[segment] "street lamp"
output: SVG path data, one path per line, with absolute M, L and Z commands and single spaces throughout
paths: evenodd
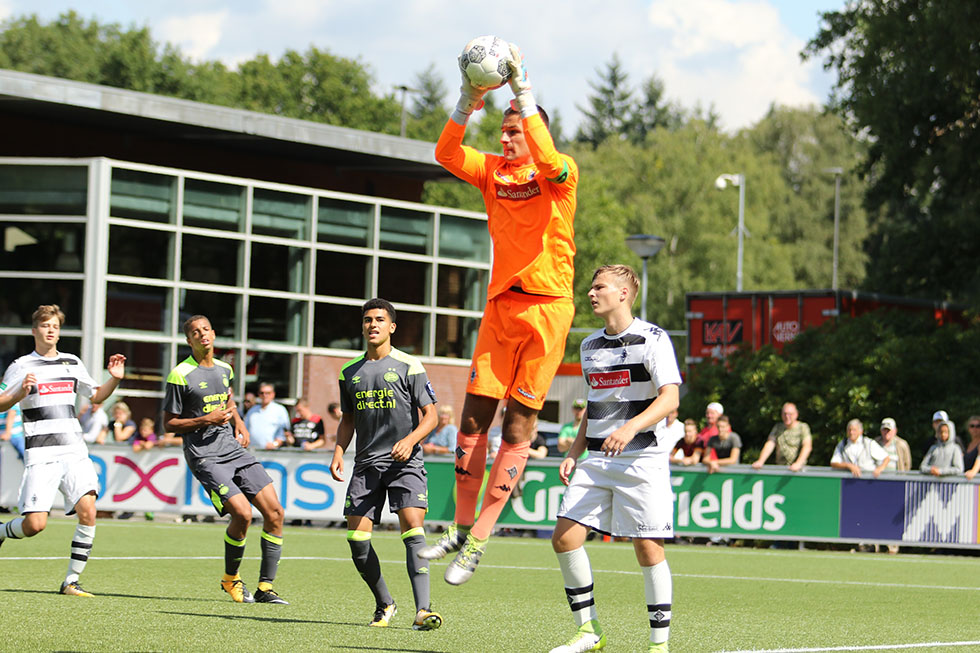
M 726 189 L 728 182 L 739 188 L 738 225 L 737 229 L 738 239 L 737 258 L 736 291 L 741 292 L 743 288 L 743 252 L 744 248 L 743 237 L 746 235 L 750 235 L 744 225 L 745 175 L 740 174 L 723 174 L 718 176 L 715 181 L 715 187 L 720 190 Z
M 396 85 L 395 90 L 401 91 L 401 112 L 400 135 L 403 139 L 406 135 L 406 98 L 408 93 L 421 93 L 422 91 L 418 89 L 412 88 L 406 85 Z
M 648 259 L 653 257 L 661 250 L 665 243 L 664 239 L 658 236 L 645 234 L 626 236 L 626 243 L 633 253 L 642 259 L 641 310 L 641 320 L 647 321 L 647 289 L 648 285 L 647 268 Z
M 840 199 L 840 180 L 844 170 L 840 167 L 833 167 L 824 169 L 824 173 L 829 173 L 835 176 L 834 222 L 833 237 L 832 290 L 838 290 L 838 263 L 839 241 L 839 221 Z

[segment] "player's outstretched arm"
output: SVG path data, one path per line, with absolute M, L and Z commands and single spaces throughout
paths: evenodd
M 581 422 L 575 439 L 569 448 L 559 467 L 559 475 L 561 480 L 564 485 L 568 485 L 578 459 L 586 449 L 587 441 L 586 436 L 588 419 L 585 415 Z
M 517 106 L 523 119 L 539 112 L 533 95 L 531 83 L 528 76 L 526 67 L 520 50 L 516 44 L 509 43 L 509 55 L 506 60 L 511 72 L 508 82 L 514 95 Z
M 677 384 L 671 383 L 658 388 L 658 397 L 638 415 L 631 419 L 614 431 L 606 438 L 601 447 L 601 451 L 608 456 L 615 456 L 622 452 L 626 445 L 634 438 L 636 434 L 656 424 L 667 416 L 671 411 L 676 409 L 679 403 L 679 390 Z
M 408 461 L 416 445 L 427 437 L 437 425 L 438 419 L 435 404 L 429 404 L 421 408 L 422 414 L 419 424 L 415 429 L 404 438 L 395 443 L 392 449 L 392 455 L 395 460 L 401 462 Z
M 5 412 L 11 408 L 29 394 L 32 389 L 36 386 L 36 377 L 31 373 L 27 373 L 24 377 L 19 385 L 12 384 L 11 389 L 0 395 L 0 412 Z
M 250 434 L 247 428 L 244 420 L 239 413 L 236 402 L 230 398 L 225 407 L 232 411 L 232 418 L 235 437 L 239 442 L 243 448 L 248 448 L 250 441 Z
M 343 474 L 344 466 L 343 456 L 352 441 L 354 432 L 354 427 L 353 420 L 349 412 L 345 411 L 338 426 L 337 439 L 330 468 L 333 478 L 338 481 L 343 482 L 344 480 Z
M 125 365 L 126 357 L 121 354 L 115 354 L 110 357 L 107 369 L 110 375 L 110 379 L 98 387 L 91 399 L 92 403 L 100 404 L 105 402 L 112 394 L 118 386 L 125 374 Z

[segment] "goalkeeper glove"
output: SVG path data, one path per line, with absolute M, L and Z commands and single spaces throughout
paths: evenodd
M 483 97 L 488 91 L 474 87 L 466 75 L 466 73 L 461 71 L 462 82 L 460 89 L 460 96 L 455 109 L 452 115 L 452 119 L 459 124 L 465 125 L 471 113 L 475 110 L 481 109 L 484 106 Z
M 514 94 L 517 106 L 520 110 L 523 119 L 537 112 L 537 107 L 531 90 L 531 86 L 521 53 L 516 44 L 510 43 L 507 64 L 511 71 L 509 84 Z

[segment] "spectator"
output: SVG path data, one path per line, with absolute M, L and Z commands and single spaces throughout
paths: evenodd
M 332 454 L 336 446 L 337 436 L 337 428 L 342 418 L 342 411 L 338 402 L 329 402 L 327 409 L 327 415 L 336 421 L 329 426 L 323 422 L 323 432 L 321 436 L 313 442 L 308 445 L 304 445 L 304 449 L 308 451 L 322 449 L 326 452 Z M 355 444 L 353 441 L 347 451 L 353 452 L 355 448 Z M 326 431 L 330 429 L 329 433 Z
M 698 437 L 698 432 L 697 423 L 692 419 L 688 419 L 683 422 L 684 432 L 683 439 L 676 444 L 671 454 L 671 460 L 677 463 L 687 466 L 698 464 L 701 460 L 703 453 L 703 448 Z
M 155 424 L 153 419 L 149 418 L 143 418 L 139 423 L 137 432 L 131 439 L 133 451 L 136 452 L 153 448 L 158 441 L 158 437 L 155 431 Z
M 137 428 L 136 422 L 132 420 L 132 411 L 125 402 L 120 400 L 114 404 L 112 410 L 113 420 L 109 425 L 108 430 L 112 433 L 114 442 L 128 442 L 136 432 Z
M 678 416 L 679 414 L 676 408 L 667 415 L 663 429 L 658 429 L 657 434 L 658 440 L 663 439 L 665 443 L 671 443 L 675 445 L 683 439 L 685 432 L 685 427 L 684 422 L 679 421 Z
M 108 433 L 109 421 L 108 415 L 101 404 L 94 404 L 90 402 L 85 402 L 78 417 L 81 426 L 83 430 L 82 436 L 86 443 L 104 444 Z
M 716 423 L 718 434 L 711 437 L 705 450 L 705 458 L 704 463 L 707 467 L 709 473 L 719 472 L 721 467 L 730 465 L 738 464 L 742 445 L 741 437 L 731 429 L 729 418 L 722 414 L 717 418 Z
M 878 477 L 888 464 L 890 458 L 886 451 L 876 442 L 863 435 L 863 423 L 857 419 L 852 419 L 847 423 L 846 432 L 846 437 L 839 442 L 834 451 L 831 460 L 831 467 L 835 469 L 849 470 L 854 477 L 861 477 L 862 472 L 871 471 L 874 478 Z
M 258 396 L 260 403 L 252 407 L 246 414 L 245 419 L 246 427 L 250 435 L 250 444 L 252 448 L 263 449 L 276 449 L 287 443 L 292 437 L 288 412 L 283 405 L 275 401 L 275 390 L 273 385 L 269 383 L 262 383 L 259 387 Z
M 506 412 L 506 406 L 502 406 L 499 413 L 500 422 L 495 426 L 491 426 L 488 432 L 488 439 L 487 443 L 488 449 L 488 460 L 494 460 L 497 452 L 500 447 L 502 439 L 502 426 Z
M 965 450 L 964 457 L 964 461 L 965 475 L 968 479 L 972 480 L 980 470 L 980 456 L 977 455 L 980 450 L 980 415 L 972 415 L 968 421 L 968 429 L 971 439 Z
M 458 430 L 454 423 L 454 409 L 448 405 L 440 405 L 437 411 L 438 422 L 436 427 L 422 443 L 423 454 L 451 454 L 455 449 Z
M 297 399 L 294 409 L 294 416 L 291 423 L 292 445 L 308 451 L 323 445 L 324 441 L 324 426 L 322 418 L 311 410 L 308 399 L 302 397 Z
M 542 459 L 546 457 L 548 452 L 545 439 L 539 432 L 536 424 L 532 431 L 532 435 L 529 446 L 528 453 L 529 458 L 538 459 Z
M 790 471 L 797 472 L 804 467 L 812 450 L 812 438 L 810 429 L 807 423 L 799 421 L 799 413 L 795 404 L 788 402 L 781 407 L 781 422 L 773 426 L 758 458 L 751 466 L 755 469 L 760 469 L 774 451 L 776 464 L 788 466 Z
M 702 446 L 707 451 L 709 441 L 711 437 L 718 435 L 717 421 L 724 412 L 723 406 L 718 402 L 712 402 L 707 405 L 705 413 L 706 423 L 705 427 L 699 432 L 698 436 Z
M 566 452 L 570 447 L 578 433 L 580 425 L 586 412 L 586 401 L 583 397 L 574 400 L 572 405 L 573 421 L 563 425 L 558 435 L 557 450 L 562 453 Z
M 958 475 L 964 473 L 964 463 L 962 449 L 953 439 L 951 426 L 950 422 L 941 422 L 937 430 L 937 440 L 928 451 L 920 466 L 920 472 L 937 476 Z
M 889 455 L 889 461 L 885 471 L 909 471 L 911 467 L 911 459 L 910 448 L 907 441 L 897 435 L 897 424 L 893 418 L 888 417 L 882 420 L 880 428 L 881 436 L 876 440 Z
M 247 413 L 256 403 L 256 396 L 254 392 L 248 391 L 244 393 L 242 402 L 237 408 L 240 415 L 243 419 Z
M 23 461 L 25 449 L 22 414 L 19 403 L 14 405 L 4 413 L 0 413 L 0 440 L 5 441 L 9 441 L 17 453 L 20 460 Z
M 936 439 L 938 440 L 939 436 L 938 430 L 941 423 L 945 422 L 949 424 L 951 440 L 955 442 L 963 449 L 964 445 L 957 436 L 956 428 L 955 425 L 945 410 L 939 410 L 934 412 L 932 418 L 932 425 Z

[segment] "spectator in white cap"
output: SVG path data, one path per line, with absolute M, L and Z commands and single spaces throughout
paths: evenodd
M 558 451 L 563 453 L 567 451 L 570 447 L 578 433 L 580 425 L 586 412 L 587 403 L 584 398 L 578 398 L 573 401 L 572 406 L 573 421 L 565 424 L 561 427 L 558 438 L 557 447 Z
M 897 425 L 895 420 L 889 416 L 882 420 L 880 427 L 880 435 L 876 440 L 889 455 L 889 462 L 885 469 L 887 471 L 909 471 L 911 467 L 911 459 L 910 448 L 907 441 L 897 435 Z
M 702 446 L 707 450 L 707 443 L 711 437 L 718 435 L 717 420 L 724 413 L 724 409 L 721 403 L 717 402 L 712 402 L 707 405 L 705 413 L 706 423 L 699 433 L 698 438 Z

